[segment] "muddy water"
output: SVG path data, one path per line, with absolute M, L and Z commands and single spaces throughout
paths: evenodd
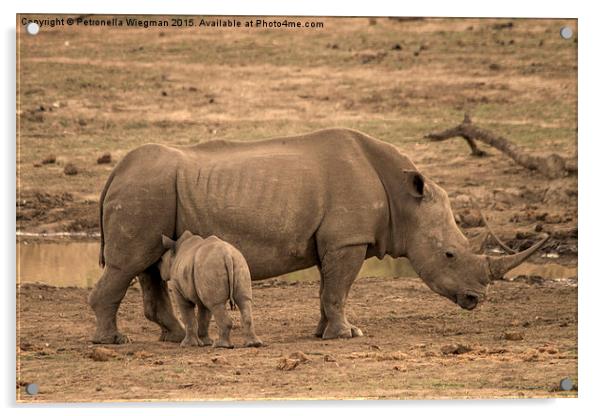
M 91 288 L 100 276 L 101 270 L 98 265 L 99 242 L 70 242 L 66 243 L 20 242 L 17 246 L 17 270 L 18 282 L 22 283 L 31 282 L 41 282 L 61 287 L 70 286 Z M 365 261 L 360 273 L 360 277 L 368 277 L 417 276 L 407 259 L 393 259 L 387 256 L 384 260 L 372 259 Z M 577 273 L 575 268 L 554 264 L 539 265 L 527 263 L 508 273 L 508 278 L 523 274 L 528 275 L 536 275 L 551 279 L 563 279 L 575 277 Z M 281 276 L 286 279 L 306 281 L 319 279 L 318 270 L 314 267 L 300 271 Z
M 44 243 L 20 242 L 17 246 L 17 274 L 20 282 L 41 282 L 61 287 L 70 286 L 91 288 L 102 273 L 98 265 L 99 243 L 92 242 Z M 365 262 L 359 276 L 377 276 L 381 277 L 394 276 L 416 276 L 414 271 L 406 259 L 395 260 L 391 258 L 386 258 L 381 261 L 375 259 L 371 259 Z M 286 279 L 306 281 L 319 279 L 319 274 L 315 267 L 281 276 Z

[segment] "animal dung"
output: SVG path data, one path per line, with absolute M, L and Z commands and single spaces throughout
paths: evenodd
M 104 153 L 97 159 L 97 164 L 106 164 L 111 163 L 112 159 L 111 154 L 108 152 Z
M 73 163 L 70 162 L 66 164 L 63 170 L 64 174 L 71 176 L 74 175 L 78 174 L 79 170 L 78 169 Z
M 445 355 L 451 355 L 453 354 L 458 355 L 466 353 L 472 351 L 472 347 L 462 344 L 446 344 L 441 347 L 441 352 Z
M 218 355 L 211 358 L 212 363 L 216 364 L 217 365 L 229 365 L 229 363 L 227 359 L 224 356 Z
M 139 359 L 143 359 L 150 358 L 154 356 L 154 354 L 150 352 L 143 350 L 139 350 L 141 351 L 137 351 L 132 355 L 136 358 Z
M 298 360 L 302 363 L 305 363 L 311 361 L 311 360 L 306 354 L 301 351 L 297 351 L 290 354 L 289 358 Z
M 49 155 L 42 159 L 41 164 L 55 164 L 56 162 L 56 156 L 54 155 Z
M 290 371 L 294 369 L 299 365 L 301 361 L 298 359 L 285 358 L 281 358 L 278 362 L 277 367 L 277 369 L 284 371 Z
M 504 334 L 504 339 L 512 341 L 520 341 L 524 339 L 524 334 L 523 332 L 515 331 L 506 331 Z
M 93 361 L 101 362 L 105 362 L 117 356 L 117 353 L 113 350 L 108 348 L 102 347 L 95 347 L 89 356 Z

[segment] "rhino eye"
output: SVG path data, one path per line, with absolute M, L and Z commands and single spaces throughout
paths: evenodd
M 451 251 L 446 251 L 445 254 L 446 257 L 449 258 L 453 258 L 455 257 L 454 253 L 450 252 Z

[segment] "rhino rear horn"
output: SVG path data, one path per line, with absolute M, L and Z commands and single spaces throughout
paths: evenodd
M 469 239 L 469 244 L 470 248 L 473 253 L 480 254 L 484 251 L 485 245 L 488 239 L 490 232 L 486 230 L 473 237 Z
M 544 234 L 539 242 L 524 251 L 511 255 L 500 257 L 491 257 L 487 256 L 487 260 L 488 262 L 492 280 L 501 280 L 507 272 L 516 267 L 522 263 L 539 249 L 548 240 L 549 236 L 548 234 Z

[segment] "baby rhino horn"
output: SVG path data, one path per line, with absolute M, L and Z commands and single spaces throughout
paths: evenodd
M 169 250 L 173 250 L 175 247 L 175 241 L 164 235 L 162 235 L 162 244 L 164 249 Z

